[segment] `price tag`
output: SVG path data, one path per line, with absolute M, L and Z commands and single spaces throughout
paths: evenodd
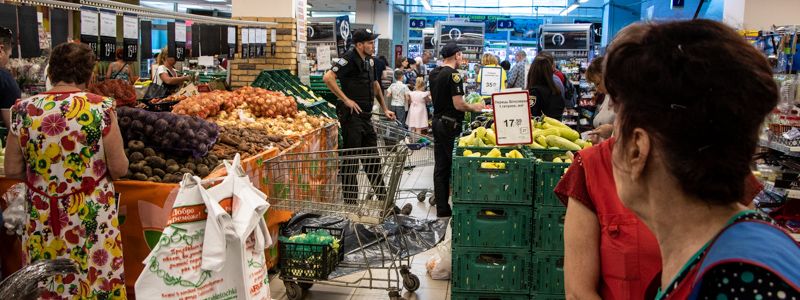
M 100 10 L 100 35 L 108 37 L 116 37 L 116 13 L 112 11 Z
M 502 83 L 502 69 L 498 67 L 482 67 L 480 73 L 481 78 L 480 89 L 480 94 L 484 96 L 489 96 L 495 93 L 497 93 L 503 90 Z
M 492 95 L 496 131 L 497 145 L 507 145 L 528 144 L 532 143 L 532 130 L 530 120 L 530 111 L 529 96 L 527 91 L 519 92 L 497 93 Z
M 86 35 L 97 36 L 99 32 L 99 19 L 97 10 L 95 10 L 88 8 L 81 8 L 81 34 Z
M 124 39 L 139 39 L 138 26 L 138 20 L 137 16 L 129 15 L 123 15 L 123 27 Z
M 332 67 L 331 62 L 331 50 L 329 46 L 325 45 L 321 45 L 316 48 L 317 56 L 317 69 L 320 71 L 326 71 Z
M 186 42 L 186 27 L 184 22 L 175 22 L 175 42 Z
M 236 44 L 236 28 L 234 27 L 228 27 L 227 30 L 228 30 L 227 41 L 228 44 Z

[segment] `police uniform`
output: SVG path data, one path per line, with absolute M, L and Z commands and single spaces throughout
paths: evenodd
M 358 198 L 358 185 L 356 175 L 359 169 L 359 160 L 375 190 L 376 194 L 382 196 L 386 194 L 383 178 L 380 172 L 380 161 L 376 150 L 377 142 L 377 135 L 371 122 L 373 102 L 375 98 L 374 83 L 379 80 L 375 76 L 374 66 L 375 62 L 373 58 L 368 56 L 363 59 L 354 48 L 345 53 L 342 57 L 335 61 L 330 71 L 334 72 L 341 85 L 342 92 L 351 100 L 355 101 L 361 109 L 362 113 L 354 113 L 341 100 L 337 105 L 337 113 L 341 127 L 343 142 L 338 148 L 343 149 L 373 147 L 369 150 L 343 151 L 342 155 L 358 156 L 362 158 L 344 159 L 341 173 L 343 184 L 343 197 L 346 203 L 355 203 Z M 379 35 L 362 29 L 353 34 L 354 43 L 373 40 Z
M 434 108 L 433 112 L 434 116 L 432 124 L 435 142 L 434 149 L 435 164 L 434 171 L 434 192 L 438 217 L 449 217 L 452 213 L 449 202 L 452 157 L 454 142 L 461 132 L 461 122 L 464 118 L 464 112 L 457 110 L 453 104 L 452 96 L 464 95 L 463 79 L 458 71 L 448 66 L 440 66 L 431 71 L 429 75 L 431 95 Z M 447 58 L 462 50 L 454 44 L 448 44 L 441 50 L 443 57 Z

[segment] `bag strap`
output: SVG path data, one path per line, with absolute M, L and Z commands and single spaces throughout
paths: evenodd
M 116 72 L 113 74 L 112 75 L 110 79 L 115 79 L 117 75 L 118 75 L 123 71 L 124 71 L 127 66 L 128 66 L 128 62 L 125 62 L 122 68 L 121 68 Z
M 227 244 L 227 237 L 235 234 L 235 229 L 233 225 L 231 216 L 225 210 L 217 201 L 213 201 L 207 190 L 201 184 L 202 182 L 200 178 L 187 173 L 181 183 L 181 188 L 187 188 L 196 187 L 206 207 L 208 215 L 205 226 L 204 239 L 202 254 L 201 269 L 217 272 L 221 271 L 225 264 Z

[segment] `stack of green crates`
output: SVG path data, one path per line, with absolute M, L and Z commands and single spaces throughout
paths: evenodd
M 455 147 L 453 158 L 452 177 L 453 196 L 452 239 L 452 268 L 451 287 L 453 300 L 466 299 L 528 299 L 531 291 L 533 258 L 531 254 L 533 239 L 532 233 L 533 205 L 533 183 L 531 179 L 533 172 L 533 160 L 527 156 L 521 159 L 474 157 L 465 157 L 461 155 L 465 149 L 486 154 L 493 148 Z M 484 162 L 505 162 L 505 169 L 482 168 Z M 498 148 L 503 156 L 514 148 Z
M 564 287 L 564 252 L 563 241 L 564 219 L 566 208 L 555 195 L 554 190 L 570 163 L 552 163 L 553 158 L 565 154 L 565 150 L 528 150 L 535 160 L 534 171 L 534 184 L 533 237 L 533 248 L 532 283 L 531 294 L 533 299 L 564 299 L 565 292 Z
M 323 80 L 323 75 L 311 75 L 310 78 L 310 87 L 313 92 L 320 97 L 332 103 L 336 103 L 339 99 L 329 89 Z M 337 82 L 338 85 L 338 79 Z

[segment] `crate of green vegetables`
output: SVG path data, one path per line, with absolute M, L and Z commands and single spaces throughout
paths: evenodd
M 343 229 L 334 228 L 303 226 L 301 234 L 295 235 L 287 238 L 282 236 L 279 239 L 279 267 L 282 278 L 326 280 L 328 276 L 344 258 L 344 253 L 341 248 L 341 242 L 343 235 Z

